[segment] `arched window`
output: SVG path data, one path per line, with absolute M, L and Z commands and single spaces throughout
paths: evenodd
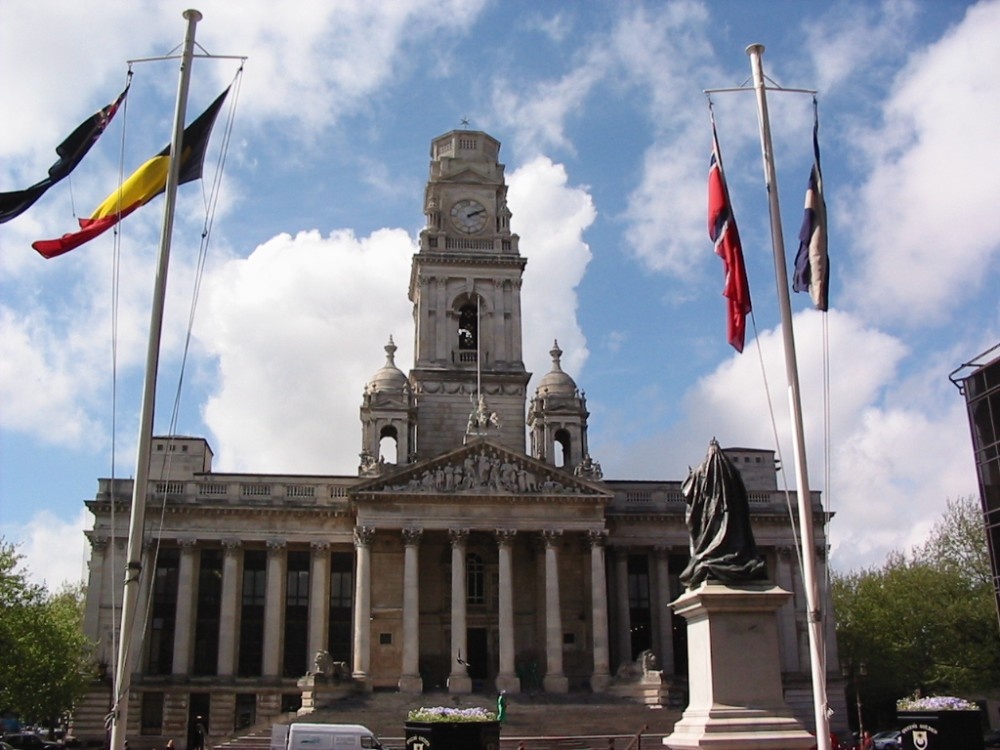
M 478 336 L 478 316 L 476 304 L 470 302 L 465 304 L 460 308 L 459 313 L 458 343 L 459 349 L 474 350 L 477 348 Z
M 396 464 L 398 456 L 398 434 L 395 426 L 386 426 L 381 429 L 379 447 L 379 459 L 385 463 Z
M 561 429 L 555 433 L 554 438 L 556 446 L 554 459 L 556 467 L 566 467 L 570 461 L 571 453 L 571 439 L 568 430 Z
M 485 604 L 485 567 L 482 559 L 477 553 L 468 553 L 466 559 L 467 599 L 467 604 L 474 605 L 481 605 Z

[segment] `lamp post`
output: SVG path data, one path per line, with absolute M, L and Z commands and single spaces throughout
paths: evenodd
M 843 676 L 850 679 L 852 687 L 854 691 L 858 722 L 858 734 L 859 740 L 858 747 L 863 750 L 864 732 L 862 710 L 862 702 L 859 685 L 859 678 L 867 676 L 867 667 L 864 661 L 859 662 L 856 669 L 851 662 L 844 661 L 841 666 Z

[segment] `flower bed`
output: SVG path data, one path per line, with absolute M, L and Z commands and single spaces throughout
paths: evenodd
M 471 722 L 489 722 L 496 721 L 496 714 L 488 709 L 477 707 L 459 709 L 439 706 L 437 707 L 421 707 L 410 711 L 407 717 L 407 721 L 416 722 L 446 722 L 450 723 Z
M 922 697 L 913 696 L 897 700 L 897 710 L 904 711 L 944 711 L 948 710 L 961 711 L 978 711 L 979 707 L 974 703 L 958 697 L 950 696 L 932 696 Z

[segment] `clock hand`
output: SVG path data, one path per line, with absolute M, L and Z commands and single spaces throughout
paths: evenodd
M 470 212 L 466 215 L 470 218 L 482 213 L 486 210 L 482 208 L 475 211 Z

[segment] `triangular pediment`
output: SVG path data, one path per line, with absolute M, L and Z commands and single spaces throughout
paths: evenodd
M 521 454 L 487 438 L 476 438 L 469 443 L 448 453 L 404 467 L 390 474 L 369 479 L 354 486 L 350 491 L 352 497 L 419 496 L 515 496 L 527 498 L 554 498 L 588 500 L 607 503 L 613 498 L 613 492 L 601 484 L 582 479 L 569 472 Z
M 470 183 L 495 183 L 496 181 L 494 174 L 495 170 L 494 165 L 484 164 L 469 165 L 447 176 L 447 182 Z

